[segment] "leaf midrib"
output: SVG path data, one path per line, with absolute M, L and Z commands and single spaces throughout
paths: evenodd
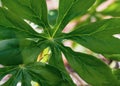
M 63 17 L 57 26 L 57 22 L 54 28 L 55 30 L 53 34 L 52 35 L 52 39 L 54 37 L 59 29 L 59 28 L 62 23 L 62 22 L 66 16 L 67 14 L 70 10 L 75 2 L 74 0 L 69 8 L 68 8 Z M 57 20 L 58 22 L 58 17 Z M 59 13 L 59 10 L 58 11 Z M 59 16 L 59 15 L 58 14 L 58 16 Z

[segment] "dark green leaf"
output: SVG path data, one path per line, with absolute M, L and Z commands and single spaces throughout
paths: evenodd
M 13 28 L 7 28 L 3 26 L 0 25 L 0 40 L 4 39 L 8 38 L 6 39 L 13 38 L 15 37 L 15 33 L 10 30 Z M 10 35 L 10 33 L 11 33 L 11 34 Z
M 11 65 L 15 64 L 15 65 L 23 63 L 29 63 L 37 61 L 37 58 L 41 51 L 45 49 L 47 46 L 47 42 L 45 41 L 41 42 L 38 44 L 32 41 L 28 40 L 24 40 L 24 42 L 22 39 L 22 41 L 18 39 L 12 38 L 14 39 L 9 39 L 1 40 L 0 43 L 0 64 L 7 65 Z
M 16 35 L 11 29 L 13 28 L 7 28 L 3 26 L 0 26 L 0 64 L 7 65 L 12 65 L 21 64 L 23 60 L 22 61 L 22 56 L 20 54 L 19 46 L 19 42 L 17 38 L 16 40 Z
M 72 81 L 65 68 L 62 57 L 61 51 L 57 45 L 51 45 L 51 53 L 52 51 L 51 56 L 49 61 L 49 65 L 50 64 L 58 68 L 60 68 L 58 69 L 62 71 L 62 74 L 65 80 L 69 81 L 69 86 L 75 86 Z M 63 84 L 62 86 L 64 86 Z
M 90 1 L 86 0 L 82 1 L 84 0 L 59 0 L 59 12 L 58 10 L 59 14 L 58 19 L 57 18 L 57 23 L 55 28 L 55 32 L 57 29 L 58 31 L 61 30 L 59 31 L 63 30 L 67 23 L 74 18 L 84 14 L 93 4 L 95 1 L 96 0 L 88 0 Z
M 0 43 L 0 64 L 7 65 L 12 65 L 21 64 L 22 62 L 22 57 L 20 53 L 18 42 L 18 40 L 16 39 L 9 39 L 7 40 L 1 40 Z
M 6 18 L 6 20 L 10 21 L 14 26 L 15 27 L 25 32 L 33 33 L 36 34 L 36 33 L 33 29 L 32 27 L 31 27 L 24 21 L 19 17 L 15 15 L 11 12 L 7 10 L 3 9 L 4 14 Z
M 11 67 L 7 67 L 5 66 L 4 68 L 0 68 L 0 79 L 3 79 L 1 78 L 8 74 L 12 74 L 12 76 L 10 78 L 3 86 L 16 86 L 18 82 L 22 82 L 22 86 L 31 86 L 31 82 L 32 80 L 37 82 L 42 86 L 46 86 L 47 83 L 47 86 L 58 86 L 58 84 L 61 84 L 65 82 L 62 77 L 61 72 L 57 69 L 56 68 L 49 65 L 44 64 L 40 63 L 31 63 L 33 64 L 23 65 L 15 66 Z M 42 85 L 42 83 L 45 83 L 45 85 Z M 59 86 L 63 86 L 65 85 L 61 85 Z
M 42 41 L 40 41 L 37 43 L 30 40 L 23 40 L 19 43 L 22 43 L 20 44 L 21 48 L 20 46 L 21 50 L 21 55 L 22 53 L 24 63 L 27 63 L 36 62 L 39 54 L 47 47 L 48 47 L 48 42 L 44 40 Z M 23 43 L 24 43 L 24 44 L 23 45 Z M 25 45 L 25 43 L 26 43 L 26 44 Z
M 105 54 L 119 54 L 120 52 L 120 39 L 116 37 L 115 36 L 115 35 L 120 33 L 120 19 L 118 18 L 112 18 L 114 19 L 102 20 L 98 22 L 92 23 L 81 27 L 81 26 L 74 30 L 65 37 L 71 39 L 79 43 L 95 52 Z
M 45 24 L 48 24 L 47 13 L 47 9 L 46 0 L 31 0 L 31 6 L 34 11 L 41 19 Z
M 39 38 L 35 36 L 30 35 L 27 33 L 23 31 L 16 30 L 16 28 L 9 28 L 9 27 L 7 28 L 3 26 L 0 26 L 0 64 L 7 65 L 15 65 L 20 64 L 24 62 L 25 63 L 29 63 L 37 60 L 37 58 L 40 53 L 43 49 L 47 47 L 48 43 L 47 45 L 48 41 L 47 43 L 44 38 L 39 37 Z
M 36 35 L 38 34 L 32 29 L 34 28 L 32 28 L 25 22 L 18 17 L 13 14 L 10 12 L 4 9 L 0 8 L 0 27 L 1 33 L 0 31 L 1 37 L 1 38 L 5 38 L 3 36 L 7 35 L 8 39 L 10 37 L 8 36 L 12 37 L 10 35 L 16 34 L 18 36 L 22 38 L 25 37 L 33 37 L 33 32 L 35 36 Z
M 50 64 L 57 66 L 58 68 L 63 70 L 64 68 L 64 66 L 61 52 L 59 49 L 60 48 L 56 46 L 58 45 L 51 45 L 51 52 L 52 50 L 51 56 L 49 61 L 49 65 Z
M 87 83 L 93 86 L 111 86 L 109 85 L 114 86 L 119 86 L 118 83 L 118 82 L 113 75 L 110 68 L 104 63 L 100 60 L 90 55 L 85 54 L 77 52 L 72 51 L 70 48 L 66 47 L 61 47 L 64 54 L 72 68 L 78 73 L 80 77 L 86 81 Z
M 21 54 L 19 53 L 21 53 L 19 45 L 19 42 L 17 38 L 18 32 L 16 36 L 16 33 L 12 30 L 16 30 L 12 28 L 7 28 L 3 26 L 0 26 L 0 64 L 7 65 L 12 65 L 21 64 L 23 60 Z M 22 33 L 19 33 L 20 36 L 20 34 L 23 35 L 23 31 Z M 27 35 L 26 33 L 25 35 Z
M 11 0 L 13 1 L 9 0 L 2 0 L 3 6 L 7 7 L 7 8 L 24 19 L 29 20 L 39 25 L 43 25 L 43 23 L 41 22 L 47 23 L 47 11 L 46 4 L 45 0 Z
M 49 24 L 50 23 L 53 27 L 56 23 L 56 19 L 58 15 L 58 11 L 56 10 L 50 10 L 48 13 Z
M 2 8 L 0 8 L 0 25 L 2 25 L 3 27 L 3 25 L 7 27 L 11 27 L 9 26 L 13 27 L 13 26 L 6 18 L 3 12 Z
M 0 26 L 0 41 L 1 43 L 0 48 L 1 46 L 0 52 L 1 50 L 0 55 L 0 60 L 1 58 L 0 64 L 7 65 L 11 65 L 15 64 L 15 65 L 19 64 L 23 63 L 21 62 L 27 63 L 31 62 L 36 61 L 37 57 L 42 50 L 43 49 L 45 48 L 47 44 L 46 45 L 45 38 L 41 37 L 41 35 L 37 33 L 25 22 L 23 20 L 12 13 L 10 11 L 0 8 L 1 15 L 0 17 L 4 19 L 4 21 L 0 21 L 0 24 L 4 26 Z M 39 47 L 40 43 L 43 46 Z M 44 43 L 40 41 L 44 41 L 45 43 Z M 17 60 L 16 61 L 16 62 L 13 61 Z

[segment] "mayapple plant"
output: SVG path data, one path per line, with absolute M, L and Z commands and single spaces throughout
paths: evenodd
M 47 9 L 46 0 L 1 0 L 2 4 L 0 8 L 0 64 L 4 65 L 0 70 L 0 80 L 4 78 L 6 75 L 10 74 L 11 76 L 5 83 L 0 86 L 17 86 L 18 83 L 21 82 L 21 86 L 32 86 L 31 82 L 33 81 L 38 83 L 41 86 L 77 86 L 73 82 L 71 78 L 65 68 L 62 58 L 62 54 L 63 54 L 74 71 L 85 81 L 92 86 L 120 86 L 120 69 L 114 71 L 107 65 L 99 59 L 91 55 L 85 54 L 81 52 L 76 52 L 69 47 L 65 46 L 63 43 L 64 40 L 71 40 L 80 44 L 96 53 L 99 53 L 105 55 L 120 55 L 120 39 L 113 36 L 120 33 L 120 18 L 113 18 L 99 21 L 81 26 L 74 27 L 75 29 L 68 33 L 64 33 L 63 30 L 68 23 L 76 17 L 84 15 L 88 10 L 95 2 L 97 0 L 59 0 L 58 16 L 54 27 L 49 24 Z M 38 56 L 43 53 L 46 49 L 49 53 L 46 61 L 43 61 L 44 57 L 39 57 L 38 61 Z M 30 24 L 32 23 L 36 25 L 37 30 Z

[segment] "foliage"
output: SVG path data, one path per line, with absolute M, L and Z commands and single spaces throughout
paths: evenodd
M 120 6 L 120 0 L 116 0 L 110 5 L 109 6 L 109 7 L 103 10 L 102 13 L 102 14 L 106 15 L 110 15 L 118 17 L 119 15 L 120 17 L 120 8 L 119 10 Z
M 93 86 L 118 86 L 120 85 L 118 77 L 120 72 L 114 73 L 109 66 L 99 59 L 91 55 L 85 54 L 81 52 L 76 52 L 68 47 L 64 46 L 63 41 L 68 39 L 76 42 L 86 47 L 95 52 L 110 56 L 114 54 L 120 54 L 120 39 L 113 36 L 120 33 L 120 18 L 113 18 L 99 21 L 81 26 L 81 25 L 77 26 L 74 30 L 69 33 L 64 33 L 62 32 L 65 27 L 69 22 L 77 17 L 84 15 L 88 10 L 95 2 L 95 0 L 59 0 L 59 4 L 58 15 L 55 24 L 51 23 L 49 24 L 46 2 L 45 0 L 2 0 L 2 6 L 0 9 L 0 64 L 4 65 L 4 67 L 0 69 L 0 79 L 2 79 L 5 75 L 10 74 L 12 75 L 9 80 L 5 82 L 2 86 L 16 86 L 18 82 L 21 82 L 22 86 L 31 86 L 31 81 L 34 81 L 40 84 L 40 86 L 75 86 L 75 85 L 66 70 L 62 58 L 63 53 L 70 65 L 79 76 L 89 84 Z M 46 62 L 42 60 L 45 56 L 44 55 L 40 56 L 46 49 L 49 51 Z M 35 28 L 30 24 L 34 24 Z M 119 57 L 113 57 L 117 59 Z

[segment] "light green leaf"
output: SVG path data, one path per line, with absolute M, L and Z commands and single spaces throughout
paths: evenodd
M 89 84 L 93 86 L 119 86 L 118 83 L 118 82 L 115 77 L 114 77 L 110 68 L 104 63 L 100 60 L 96 58 L 93 56 L 77 52 L 75 52 L 71 49 L 67 47 L 63 47 L 63 45 L 61 48 L 64 54 L 72 68 L 79 74 L 79 76 Z
M 4 84 L 1 86 L 17 86 L 17 84 L 18 82 L 23 82 L 21 83 L 22 85 L 23 86 L 32 86 L 31 83 L 31 81 L 34 81 L 39 83 L 40 85 L 41 86 L 58 86 L 59 83 L 59 85 L 59 86 L 63 86 L 65 85 L 60 85 L 60 84 L 64 83 L 66 81 L 64 80 L 63 79 L 61 75 L 61 72 L 57 69 L 56 68 L 46 64 L 38 63 L 32 63 L 27 65 L 11 66 L 5 66 L 4 68 L 0 68 L 0 79 L 2 79 L 5 75 L 10 74 L 12 75 L 8 81 Z
M 64 28 L 68 23 L 70 21 L 74 18 L 82 15 L 92 6 L 95 1 L 96 0 L 88 0 L 90 1 L 86 0 L 59 0 L 59 11 L 58 9 L 59 15 L 57 21 L 56 28 L 55 26 L 55 31 L 58 30 L 59 31 L 60 29 L 60 31 L 64 29 Z
M 111 19 L 103 20 L 93 23 L 83 26 L 78 27 L 66 36 L 66 38 L 71 39 L 79 43 L 95 52 L 105 54 L 119 54 L 120 52 L 120 41 L 119 37 L 117 37 L 119 38 L 115 37 L 115 35 L 120 33 L 120 19 L 118 18 L 115 18 Z

